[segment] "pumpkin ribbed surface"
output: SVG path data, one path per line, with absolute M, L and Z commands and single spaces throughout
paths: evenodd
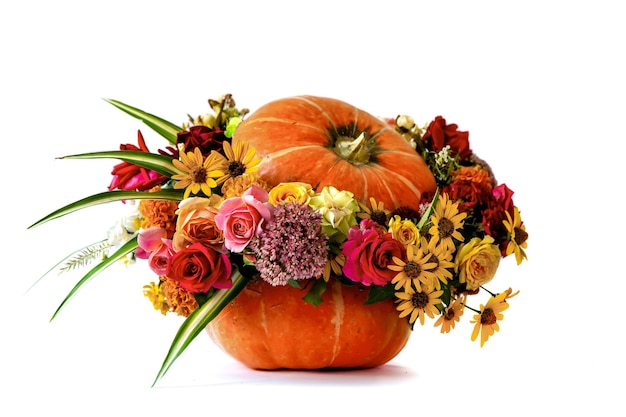
M 247 141 L 263 159 L 259 173 L 268 184 L 275 185 L 282 182 L 299 181 L 311 184 L 317 190 L 331 185 L 340 190 L 348 190 L 354 193 L 356 199 L 365 203 L 371 196 L 391 208 L 406 206 L 419 207 L 421 193 L 435 191 L 436 185 L 433 175 L 422 158 L 401 135 L 378 118 L 342 101 L 330 98 L 310 96 L 297 96 L 277 100 L 262 106 L 240 124 L 235 132 L 234 139 Z M 347 152 L 354 147 L 351 155 L 342 155 L 341 152 Z
M 261 280 L 252 281 L 207 327 L 207 331 L 215 343 L 235 359 L 252 369 L 281 369 L 364 368 L 380 366 L 393 358 L 405 347 L 411 332 L 408 320 L 399 318 L 393 300 L 366 305 L 367 290 L 360 285 L 346 286 L 331 278 L 328 289 L 323 296 L 323 302 L 317 307 L 302 300 L 307 291 L 290 286 L 273 286 Z

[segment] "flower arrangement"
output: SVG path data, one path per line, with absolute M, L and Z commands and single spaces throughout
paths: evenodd
M 297 181 L 271 184 L 258 172 L 263 160 L 248 142 L 239 140 L 235 133 L 250 111 L 238 108 L 231 94 L 208 102 L 212 112 L 198 116 L 179 126 L 121 102 L 107 99 L 112 105 L 141 120 L 169 142 L 155 153 L 149 150 L 140 131 L 137 144 L 121 144 L 120 150 L 64 156 L 68 159 L 110 158 L 122 160 L 112 170 L 112 180 L 106 191 L 70 204 L 37 221 L 32 227 L 83 208 L 114 201 L 125 204 L 130 213 L 110 230 L 105 240 L 76 251 L 63 260 L 64 270 L 95 263 L 61 303 L 53 318 L 87 281 L 115 262 L 145 262 L 155 275 L 155 280 L 143 286 L 144 294 L 158 312 L 186 317 L 156 379 L 161 378 L 188 344 L 253 280 L 262 280 L 273 286 L 290 286 L 308 289 L 304 300 L 318 307 L 331 277 L 347 286 L 360 285 L 368 291 L 367 304 L 394 299 L 399 320 L 406 320 L 410 326 L 430 320 L 444 333 L 450 332 L 469 309 L 472 341 L 479 339 L 481 347 L 498 329 L 509 299 L 518 293 L 509 288 L 494 293 L 486 288 L 495 276 L 501 259 L 513 255 L 518 265 L 526 258 L 527 233 L 518 208 L 513 202 L 513 192 L 504 184 L 498 184 L 488 164 L 472 153 L 468 134 L 439 116 L 421 128 L 408 116 L 404 115 L 381 121 L 402 136 L 424 160 L 436 182 L 436 191 L 421 194 L 419 206 L 387 207 L 373 195 L 361 202 L 352 190 Z M 485 290 L 489 296 L 487 303 L 472 307 L 471 296 Z

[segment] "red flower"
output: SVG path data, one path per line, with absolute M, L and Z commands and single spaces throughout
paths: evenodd
M 364 220 L 360 226 L 353 226 L 348 233 L 348 239 L 344 244 L 342 252 L 346 257 L 343 272 L 350 280 L 361 283 L 366 286 L 375 285 L 383 286 L 390 282 L 397 273 L 387 268 L 393 261 L 394 256 L 406 261 L 406 252 L 403 244 L 393 238 L 391 233 L 386 233 L 374 222 Z
M 508 188 L 505 184 L 501 184 L 493 189 L 491 198 L 489 205 L 483 212 L 482 225 L 486 233 L 494 238 L 504 252 L 506 248 L 507 238 L 507 230 L 503 223 L 506 218 L 505 212 L 509 212 L 513 219 L 514 213 L 514 204 L 512 199 L 513 191 Z
M 461 161 L 467 158 L 473 153 L 469 147 L 469 132 L 457 130 L 458 126 L 455 124 L 446 124 L 445 119 L 438 115 L 429 125 L 422 138 L 426 148 L 432 151 L 439 152 L 448 144 L 453 156 L 458 155 Z
M 114 166 L 112 173 L 113 178 L 108 188 L 111 190 L 117 189 L 124 190 L 129 190 L 144 191 L 149 190 L 155 186 L 163 183 L 168 178 L 156 172 L 125 161 Z M 132 144 L 124 144 L 120 145 L 120 150 L 136 151 L 149 152 L 142 135 L 138 130 L 138 141 L 139 147 Z
M 224 289 L 233 286 L 230 277 L 232 270 L 232 265 L 227 255 L 205 246 L 202 243 L 196 242 L 174 254 L 169 260 L 167 266 L 167 277 L 177 282 L 183 288 L 191 292 L 198 293 L 206 293 L 209 289 L 214 288 Z
M 212 129 L 208 127 L 200 125 L 201 126 L 191 126 L 188 130 L 178 133 L 177 142 L 184 144 L 184 148 L 186 152 L 192 151 L 198 147 L 204 156 L 208 155 L 213 150 L 222 153 L 223 145 L 223 141 L 227 139 L 223 132 L 219 129 Z

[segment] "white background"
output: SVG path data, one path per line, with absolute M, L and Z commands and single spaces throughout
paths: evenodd
M 0 8 L 0 86 L 3 188 L 1 206 L 3 223 L 0 334 L 0 415 L 206 415 L 226 412 L 276 414 L 425 415 L 435 413 L 473 416 L 541 414 L 622 415 L 624 360 L 623 175 L 625 102 L 624 21 L 618 1 L 523 2 L 323 1 L 306 2 L 149 1 L 59 1 L 3 2 Z M 26 227 L 59 206 L 106 189 L 114 161 L 61 161 L 54 157 L 81 152 L 117 149 L 120 143 L 135 143 L 137 128 L 143 131 L 153 151 L 163 143 L 145 127 L 100 99 L 106 97 L 120 100 L 178 123 L 207 110 L 206 99 L 232 92 L 240 105 L 253 109 L 272 99 L 299 94 L 330 95 L 384 117 L 407 112 L 423 123 L 440 114 L 469 133 L 473 151 L 490 162 L 498 178 L 513 189 L 529 234 L 528 262 L 516 268 L 513 259 L 505 259 L 494 283 L 521 290 L 506 313 L 501 329 L 482 349 L 470 340 L 469 317 L 452 335 L 441 335 L 430 325 L 416 328 L 407 348 L 387 366 L 369 371 L 336 373 L 260 372 L 247 370 L 222 353 L 203 334 L 190 346 L 156 388 L 149 388 L 181 320 L 155 312 L 140 291 L 154 276 L 142 265 L 114 267 L 90 282 L 51 324 L 50 315 L 81 274 L 50 275 L 26 291 L 49 267 L 72 250 L 100 239 L 117 218 L 117 206 L 93 208 L 28 231 Z

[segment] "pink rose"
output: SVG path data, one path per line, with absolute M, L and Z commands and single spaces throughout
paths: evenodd
M 220 230 L 224 233 L 224 244 L 226 248 L 234 252 L 242 252 L 253 237 L 259 235 L 265 223 L 270 221 L 273 216 L 273 207 L 269 202 L 268 192 L 253 184 L 249 189 L 245 191 L 241 197 L 233 197 L 225 200 L 220 207 L 218 213 L 215 217 L 215 222 Z
M 175 252 L 172 246 L 172 241 L 167 239 L 163 239 L 163 244 L 156 250 L 151 253 L 148 259 L 149 266 L 153 272 L 160 276 L 163 276 L 167 274 L 167 267 L 169 260 L 174 254 Z
M 174 253 L 171 240 L 167 239 L 167 230 L 157 227 L 153 227 L 141 231 L 138 236 L 138 247 L 135 252 L 136 257 L 140 259 L 148 259 L 150 268 L 158 275 L 165 275 L 167 263 L 169 259 Z
M 181 287 L 191 292 L 198 293 L 204 293 L 208 291 L 212 288 L 224 289 L 232 287 L 232 282 L 230 278 L 232 270 L 232 265 L 227 255 L 205 246 L 200 243 L 195 243 L 174 254 L 169 260 L 166 273 L 167 277 L 178 282 Z
M 344 244 L 342 251 L 346 258 L 343 268 L 343 272 L 350 280 L 361 283 L 366 286 L 375 285 L 383 286 L 390 282 L 397 273 L 387 268 L 388 264 L 393 263 L 393 256 L 406 260 L 406 252 L 403 244 L 393 238 L 391 233 L 384 233 L 380 228 L 362 223 L 366 228 L 354 226 L 349 230 L 348 239 Z

